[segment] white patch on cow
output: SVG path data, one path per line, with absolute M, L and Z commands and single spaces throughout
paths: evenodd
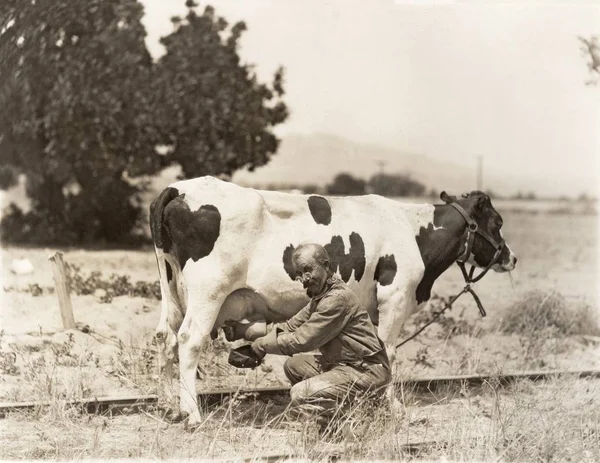
M 434 223 L 434 215 L 435 207 L 430 204 L 412 204 L 398 203 L 405 212 L 406 216 L 412 227 L 415 235 L 416 236 L 420 234 L 422 228 L 427 230 L 430 224 L 431 224 L 434 230 L 444 229 L 444 227 L 436 227 Z

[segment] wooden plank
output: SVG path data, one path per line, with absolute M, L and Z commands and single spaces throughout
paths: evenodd
M 546 371 L 511 373 L 500 375 L 464 375 L 432 378 L 412 379 L 406 380 L 401 384 L 405 387 L 412 387 L 419 392 L 432 392 L 445 385 L 457 385 L 468 384 L 472 386 L 479 386 L 488 381 L 496 381 L 502 386 L 518 380 L 530 380 L 537 381 L 559 376 L 573 376 L 581 378 L 600 378 L 600 370 L 584 370 L 582 371 Z M 86 399 L 67 401 L 68 406 L 81 407 L 90 413 L 107 413 L 132 412 L 141 409 L 149 408 L 158 404 L 158 396 L 154 395 L 144 396 L 86 398 Z M 276 398 L 289 395 L 289 387 L 272 387 L 261 389 L 251 389 L 234 391 L 221 390 L 205 391 L 198 393 L 198 402 L 207 406 L 222 402 L 226 397 L 230 397 L 235 395 L 254 396 L 258 399 Z M 48 402 L 9 402 L 0 404 L 0 417 L 4 417 L 7 412 L 32 410 L 50 405 Z
M 52 264 L 54 279 L 56 293 L 58 298 L 62 321 L 64 329 L 67 330 L 76 328 L 68 284 L 66 268 L 62 252 L 58 251 L 56 253 L 48 258 Z
M 66 401 L 65 405 L 75 407 L 80 407 L 84 409 L 89 413 L 103 414 L 109 412 L 132 412 L 141 409 L 146 409 L 158 405 L 158 395 L 146 395 L 144 396 L 132 396 L 88 398 Z M 198 395 L 198 402 L 206 406 L 210 406 L 223 401 L 226 397 L 230 397 L 237 394 L 247 396 L 255 395 L 259 399 L 263 399 L 276 397 L 280 397 L 289 393 L 289 388 L 281 387 L 272 387 L 263 389 L 252 389 L 236 391 L 217 390 L 200 392 Z M 19 411 L 28 411 L 43 407 L 50 406 L 50 402 L 6 402 L 0 404 L 0 412 Z
M 506 373 L 499 375 L 461 375 L 442 377 L 412 379 L 402 382 L 405 387 L 413 388 L 419 391 L 428 391 L 432 392 L 442 387 L 450 385 L 457 386 L 464 384 L 471 386 L 480 386 L 486 383 L 498 383 L 503 386 L 519 380 L 524 380 L 539 381 L 562 375 L 574 376 L 582 378 L 600 378 L 600 371 L 596 370 L 577 370 L 575 371 L 537 371 Z

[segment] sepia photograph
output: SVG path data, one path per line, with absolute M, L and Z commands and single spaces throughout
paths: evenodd
M 180 460 L 261 462 L 312 461 L 595 462 L 600 453 L 600 3 L 584 0 L 0 0 L 0 461 Z

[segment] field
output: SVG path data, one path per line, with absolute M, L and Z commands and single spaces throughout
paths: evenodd
M 92 294 L 72 294 L 75 318 L 83 331 L 61 332 L 61 321 L 48 256 L 57 250 L 10 248 L 2 249 L 2 310 L 0 322 L 0 402 L 38 400 L 48 400 L 53 406 L 33 413 L 11 414 L 0 422 L 1 458 L 206 458 L 291 453 L 304 457 L 315 457 L 315 449 L 324 445 L 309 424 L 297 420 L 266 426 L 286 405 L 244 401 L 224 405 L 208 411 L 206 425 L 192 434 L 184 432 L 182 425 L 168 425 L 155 415 L 133 415 L 110 418 L 82 415 L 79 410 L 63 406 L 69 398 L 160 393 L 169 388 L 169 380 L 159 375 L 152 340 L 161 305 L 155 296 L 156 271 L 153 251 L 63 249 L 65 259 L 79 278 L 76 292 Z M 449 314 L 399 351 L 396 378 L 429 377 L 446 374 L 491 373 L 537 369 L 600 369 L 600 345 L 598 335 L 598 238 L 596 214 L 508 209 L 504 211 L 505 237 L 520 261 L 512 274 L 488 274 L 475 288 L 489 315 L 482 320 L 474 302 L 467 294 L 457 302 Z M 401 444 L 416 438 L 443 440 L 453 443 L 442 448 L 433 446 L 423 457 L 437 458 L 442 455 L 461 460 L 494 458 L 520 461 L 560 459 L 592 460 L 600 454 L 600 420 L 598 384 L 590 380 L 557 377 L 543 384 L 520 382 L 505 390 L 490 384 L 482 391 L 450 391 L 427 407 L 409 390 L 401 397 L 405 413 L 396 415 L 384 406 L 374 411 L 358 403 L 356 413 L 371 413 L 368 427 L 360 426 L 363 418 L 348 423 L 342 455 L 348 458 L 380 459 L 398 457 Z M 255 371 L 236 370 L 226 364 L 227 343 L 220 337 L 202 359 L 200 389 L 247 387 L 287 384 L 281 370 L 281 358 L 273 357 Z M 463 285 L 459 268 L 452 268 L 434 285 L 434 293 L 444 298 L 459 292 Z M 10 273 L 10 264 L 18 258 L 29 258 L 35 270 L 27 276 Z M 426 318 L 427 311 L 408 323 L 404 336 L 410 335 Z M 133 291 L 152 297 L 132 296 Z

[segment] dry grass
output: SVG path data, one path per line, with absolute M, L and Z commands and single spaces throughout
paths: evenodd
M 556 377 L 541 384 L 521 381 L 504 390 L 492 381 L 478 390 L 449 388 L 437 392 L 435 400 L 424 403 L 414 391 L 404 390 L 400 396 L 402 407 L 401 413 L 392 412 L 385 403 L 355 401 L 348 412 L 323 432 L 319 432 L 312 419 L 292 417 L 285 403 L 266 403 L 238 397 L 219 406 L 204 410 L 205 422 L 191 433 L 182 425 L 163 422 L 158 412 L 126 416 L 104 417 L 83 415 L 80 410 L 68 409 L 57 415 L 56 410 L 33 414 L 12 414 L 6 421 L 0 458 L 16 459 L 149 458 L 258 458 L 265 455 L 284 454 L 303 459 L 321 459 L 332 453 L 344 459 L 381 460 L 449 458 L 454 461 L 592 461 L 600 454 L 600 410 L 593 405 L 600 399 L 596 380 Z M 417 441 L 432 442 L 417 453 L 409 453 L 404 445 Z
M 599 319 L 595 309 L 580 300 L 569 301 L 559 293 L 555 291 L 545 292 L 538 290 L 527 292 L 522 298 L 506 309 L 500 322 L 499 328 L 503 333 L 510 334 L 514 333 L 529 336 L 541 331 L 546 331 L 555 336 L 588 335 L 600 335 Z

